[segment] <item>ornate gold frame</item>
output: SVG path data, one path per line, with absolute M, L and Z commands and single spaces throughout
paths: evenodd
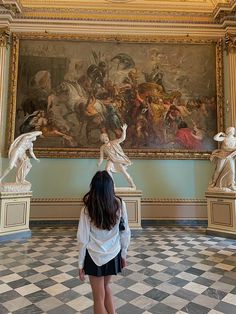
M 7 150 L 14 139 L 16 111 L 17 80 L 18 72 L 19 50 L 19 44 L 21 39 L 34 40 L 67 40 L 90 41 L 108 42 L 117 43 L 121 42 L 138 43 L 167 43 L 204 44 L 215 43 L 216 49 L 216 76 L 217 98 L 217 126 L 218 130 L 222 130 L 224 126 L 223 107 L 224 102 L 223 83 L 223 42 L 224 41 L 210 38 L 205 38 L 175 37 L 148 36 L 128 35 L 97 35 L 99 36 L 91 35 L 58 34 L 48 33 L 12 33 L 11 50 L 9 96 L 8 128 L 7 137 Z M 208 159 L 211 153 L 212 152 L 196 152 L 184 150 L 173 150 L 169 151 L 165 150 L 149 149 L 125 149 L 127 155 L 132 159 Z M 88 148 L 36 148 L 34 149 L 38 157 L 59 158 L 97 158 L 98 156 L 99 149 Z

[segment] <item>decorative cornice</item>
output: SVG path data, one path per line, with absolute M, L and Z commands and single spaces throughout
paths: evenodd
M 236 52 L 236 34 L 233 34 L 227 33 L 225 37 L 225 48 L 227 52 L 228 53 L 232 52 Z
M 236 4 L 236 0 L 230 0 L 226 3 L 219 3 L 216 5 L 214 11 L 213 9 L 213 14 L 215 18 L 219 13 L 223 11 L 227 11 L 228 9 L 228 11 L 232 10 L 232 9 L 235 5 Z
M 0 0 L 0 8 L 2 8 L 4 9 L 9 13 L 14 16 L 18 14 L 22 13 L 22 6 L 19 1 L 15 0 Z
M 142 203 L 154 203 L 177 204 L 188 204 L 192 203 L 197 204 L 204 204 L 206 203 L 206 199 L 195 199 L 175 198 L 148 198 L 142 197 Z M 63 198 L 56 197 L 49 198 L 51 197 L 45 198 L 36 198 L 32 197 L 31 202 L 36 203 L 83 203 L 83 199 L 80 197 L 65 197 Z
M 133 9 L 115 8 L 88 8 L 84 7 L 80 8 L 76 7 L 62 7 L 64 8 L 42 7 L 37 8 L 29 7 L 24 7 L 24 12 L 17 18 L 24 19 L 28 19 L 49 20 L 54 21 L 58 20 L 91 21 L 106 21 L 115 22 L 113 21 L 122 22 L 127 22 L 131 23 L 134 22 L 159 23 L 168 24 L 173 23 L 196 24 L 210 24 L 214 23 L 211 13 L 205 12 L 191 12 L 173 11 L 150 9 L 147 8 L 143 10 L 137 8 Z
M 46 198 L 42 197 L 44 198 L 33 198 L 30 200 L 34 203 L 79 203 L 83 202 L 83 200 L 82 198 L 74 197 L 75 198 L 71 197 L 65 198 L 67 197 L 61 198 L 54 197 L 52 198 Z
M 61 8 L 70 7 L 83 9 L 82 8 L 98 9 L 107 7 L 109 2 L 111 8 L 122 9 L 122 8 L 134 10 L 138 8 L 143 10 L 152 9 L 156 11 L 164 11 L 162 10 L 171 11 L 180 11 L 184 12 L 188 11 L 203 12 L 208 12 L 212 13 L 213 9 L 215 8 L 215 4 L 212 3 L 212 0 L 198 0 L 200 1 L 192 0 L 181 0 L 177 1 L 169 0 L 165 1 L 145 0 L 95 0 L 91 1 L 83 0 L 45 0 L 21 0 L 21 2 L 24 7 L 37 8 L 48 7 Z M 222 2 L 221 0 L 213 1 L 217 3 Z
M 221 24 L 226 21 L 236 21 L 236 0 L 232 0 L 228 3 L 223 4 L 219 4 L 217 5 L 215 11 L 214 9 L 213 15 L 215 22 Z
M 18 198 L 31 197 L 32 196 L 32 192 L 31 191 L 29 192 L 0 192 L 0 199 L 4 199 L 8 198 L 10 199 L 14 198 Z
M 10 44 L 10 32 L 9 28 L 5 28 L 1 29 L 0 27 L 0 47 L 5 47 Z
M 69 1 L 57 0 L 51 0 L 50 2 L 46 0 L 0 0 L 0 17 L 10 15 L 13 21 L 17 19 L 20 23 L 32 19 L 37 22 L 41 21 L 55 23 L 64 23 L 61 21 L 75 21 L 102 22 L 153 23 L 159 23 L 163 25 L 174 24 L 189 25 L 190 28 L 194 25 L 212 25 L 219 24 L 223 26 L 224 21 L 230 25 L 236 20 L 235 16 L 236 0 L 226 1 L 213 1 L 209 0 L 195 1 L 159 1 L 147 0 L 143 1 L 139 0 L 100 0 L 88 2 L 84 0 L 79 1 L 73 0 Z
M 106 2 L 115 3 L 123 3 L 132 2 L 135 0 L 106 0 Z
M 197 204 L 205 204 L 206 202 L 206 200 L 204 199 L 192 199 L 174 198 L 142 198 L 142 203 L 150 203 L 172 204 L 188 204 L 192 203 Z

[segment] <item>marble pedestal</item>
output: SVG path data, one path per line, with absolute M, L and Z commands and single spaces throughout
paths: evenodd
M 225 237 L 229 236 L 235 238 L 236 238 L 236 192 L 206 192 L 207 203 L 208 219 L 208 224 L 207 233 L 210 234 L 221 235 Z
M 30 201 L 32 194 L 31 192 L 23 192 L 25 193 L 17 192 L 0 192 L 0 241 L 4 241 L 12 239 L 27 238 L 31 236 L 31 232 L 29 228 Z
M 125 188 L 116 188 L 115 191 L 116 195 L 117 195 L 123 199 L 126 205 L 128 216 L 129 221 L 129 225 L 131 229 L 141 229 L 141 203 L 142 191 Z

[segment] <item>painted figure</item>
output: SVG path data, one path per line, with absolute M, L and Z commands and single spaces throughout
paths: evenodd
M 178 130 L 176 133 L 175 142 L 179 144 L 180 146 L 190 150 L 199 150 L 201 151 L 203 146 L 202 143 L 203 135 L 196 125 L 195 124 L 192 131 L 192 129 L 188 127 L 187 123 L 185 121 L 181 121 L 178 126 Z

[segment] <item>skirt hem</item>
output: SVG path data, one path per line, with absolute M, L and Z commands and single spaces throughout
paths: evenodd
M 86 275 L 97 276 L 97 277 L 102 276 L 116 275 L 122 271 L 121 262 L 121 251 L 112 259 L 110 261 L 103 265 L 99 266 L 95 264 L 88 252 L 88 250 L 86 250 L 86 253 L 84 265 L 84 270 Z

